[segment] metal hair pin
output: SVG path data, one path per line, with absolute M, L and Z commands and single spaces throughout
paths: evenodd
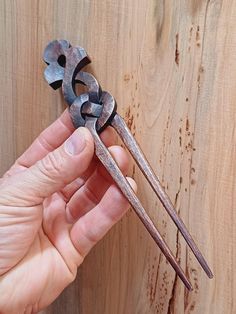
M 93 75 L 87 72 L 81 71 L 83 67 L 92 62 L 84 49 L 80 47 L 72 47 L 68 41 L 64 40 L 54 40 L 49 43 L 45 49 L 44 54 L 44 60 L 48 65 L 44 73 L 45 78 L 51 87 L 55 89 L 62 87 L 62 91 L 65 99 L 69 106 L 69 112 L 75 128 L 82 126 L 88 127 L 94 139 L 95 145 L 95 153 L 101 162 L 110 174 L 133 208 L 152 237 L 183 282 L 188 289 L 192 290 L 191 284 L 169 248 L 146 212 L 141 203 L 109 152 L 99 137 L 99 133 L 109 125 L 113 127 L 119 135 L 128 149 L 159 199 L 183 236 L 209 278 L 214 277 L 206 261 L 194 241 L 183 222 L 177 213 L 169 198 L 145 157 L 122 117 L 116 111 L 117 107 L 116 102 L 111 94 L 102 90 L 98 82 Z M 75 93 L 75 85 L 78 83 L 87 86 L 87 92 L 79 95 Z

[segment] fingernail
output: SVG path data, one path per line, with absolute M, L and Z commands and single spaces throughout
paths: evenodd
M 84 130 L 83 128 L 80 128 L 76 130 L 65 143 L 64 148 L 65 146 L 65 151 L 70 155 L 76 155 L 82 152 L 84 149 L 86 145 Z

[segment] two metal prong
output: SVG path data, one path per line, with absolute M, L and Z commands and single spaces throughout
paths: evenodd
M 101 140 L 96 129 L 97 118 L 91 117 L 87 117 L 86 124 L 85 126 L 90 130 L 95 142 L 96 155 L 100 160 L 127 199 L 146 228 L 167 259 L 170 263 L 189 291 L 192 290 L 192 285 L 169 248 L 165 241 L 160 234 L 150 218 L 147 214 L 141 203 L 123 174 L 107 149 Z M 180 231 L 202 267 L 209 278 L 214 277 L 207 263 L 184 224 L 182 220 L 178 215 L 168 196 L 161 185 L 159 181 L 131 133 L 124 120 L 116 113 L 110 123 L 119 135 L 131 154 L 135 160 L 138 166 L 143 173 L 166 210 Z

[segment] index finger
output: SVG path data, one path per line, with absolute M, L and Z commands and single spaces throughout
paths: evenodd
M 69 136 L 73 133 L 75 129 L 71 120 L 70 114 L 67 108 L 58 119 L 54 122 L 47 128 L 38 136 L 27 150 L 18 158 L 13 166 L 7 174 L 10 175 L 18 170 L 18 169 L 27 168 L 33 165 L 39 160 L 43 158 L 50 152 L 57 148 L 65 142 Z M 106 146 L 114 145 L 116 141 L 116 135 L 112 127 L 107 127 L 101 134 L 101 138 Z
M 22 167 L 30 167 L 36 162 L 44 157 L 50 152 L 58 147 L 72 134 L 75 129 L 72 123 L 69 112 L 67 108 L 58 119 L 54 122 L 47 128 L 38 136 L 27 150 L 17 159 L 16 164 Z

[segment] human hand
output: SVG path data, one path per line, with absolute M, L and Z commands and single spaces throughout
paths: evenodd
M 15 163 L 0 181 L 0 313 L 14 314 L 27 313 L 35 313 L 47 306 L 75 279 L 78 267 L 90 250 L 123 215 L 128 208 L 129 204 L 96 157 L 94 157 L 94 146 L 92 136 L 86 128 L 80 128 L 74 131 L 68 112 L 66 110 L 63 115 L 48 128 L 40 134 L 30 147 Z M 119 146 L 114 146 L 114 134 L 107 128 L 100 136 L 117 162 L 123 173 L 127 173 L 129 162 L 126 152 Z M 136 189 L 135 181 L 128 177 L 131 186 Z

